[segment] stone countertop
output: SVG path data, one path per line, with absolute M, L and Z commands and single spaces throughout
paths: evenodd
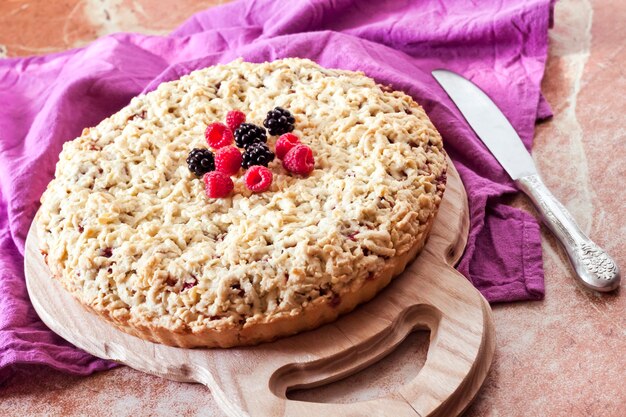
M 626 204 L 623 192 L 626 175 L 626 133 L 623 122 L 626 111 L 626 77 L 623 69 L 626 63 L 626 5 L 620 0 L 562 0 L 557 3 L 555 25 L 550 34 L 550 53 L 542 89 L 556 116 L 537 127 L 533 157 L 549 188 L 568 208 L 585 233 L 610 252 L 626 271 Z M 497 343 L 494 361 L 487 381 L 464 416 L 574 416 L 622 417 L 626 409 L 626 297 L 620 292 L 608 295 L 588 292 L 575 283 L 565 253 L 545 227 L 541 227 L 546 286 L 545 301 L 493 305 Z M 199 385 L 172 382 L 122 367 L 88 377 L 69 376 L 46 368 L 34 367 L 10 380 L 0 391 L 0 415 L 98 416 L 111 415 L 180 415 L 223 416 L 208 390 Z M 17 56 L 49 53 L 83 45 L 100 36 L 121 30 L 163 35 L 193 13 L 223 1 L 215 0 L 58 0 L 3 0 L 0 4 L 0 56 Z M 396 351 L 371 368 L 329 386 L 293 393 L 292 398 L 332 402 L 344 402 L 376 397 L 392 391 L 416 374 L 426 355 L 427 335 L 415 332 Z M 510 203 L 535 213 L 524 196 L 513 197 Z

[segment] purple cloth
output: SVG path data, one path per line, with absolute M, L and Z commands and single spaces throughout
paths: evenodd
M 74 374 L 85 374 L 114 366 L 76 349 L 47 329 L 32 309 L 24 283 L 23 258 L 25 237 L 39 204 L 39 198 L 52 176 L 63 142 L 79 136 L 83 127 L 94 125 L 127 104 L 134 95 L 154 89 L 161 82 L 174 79 L 197 68 L 230 61 L 241 56 L 247 61 L 258 62 L 285 57 L 307 57 L 327 67 L 363 71 L 379 82 L 407 92 L 422 104 L 444 137 L 445 146 L 461 175 L 469 196 L 471 227 L 467 249 L 458 267 L 491 302 L 542 299 L 544 291 L 539 228 L 531 215 L 502 203 L 502 196 L 516 191 L 510 179 L 469 128 L 457 110 L 430 75 L 430 70 L 447 67 L 475 81 L 496 101 L 530 149 L 536 120 L 550 116 L 550 109 L 539 91 L 547 53 L 547 32 L 551 22 L 553 0 L 485 1 L 478 7 L 467 1 L 435 0 L 409 1 L 310 0 L 294 1 L 262 0 L 231 3 L 196 14 L 167 38 L 132 34 L 117 34 L 101 38 L 85 48 L 39 57 L 0 60 L 0 294 L 0 384 L 16 369 L 27 364 L 43 364 Z

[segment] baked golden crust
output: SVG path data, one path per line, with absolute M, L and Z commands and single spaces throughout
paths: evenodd
M 399 92 L 387 92 L 360 73 L 324 69 L 307 60 L 287 59 L 262 64 L 234 63 L 199 70 L 132 100 L 128 106 L 64 146 L 54 179 L 46 189 L 37 221 L 37 231 L 51 271 L 81 303 L 128 332 L 153 341 L 184 347 L 225 347 L 258 343 L 321 325 L 376 295 L 422 249 L 445 189 L 446 161 L 441 139 L 421 108 L 408 96 Z M 276 160 L 269 165 L 276 177 L 269 191 L 255 195 L 247 191 L 240 175 L 231 198 L 212 200 L 205 198 L 202 181 L 190 174 L 184 161 L 190 149 L 204 145 L 203 131 L 208 123 L 223 119 L 228 110 L 243 110 L 249 121 L 260 125 L 267 111 L 278 105 L 287 108 L 296 116 L 296 133 L 313 149 L 316 159 L 315 171 L 307 178 L 292 177 Z

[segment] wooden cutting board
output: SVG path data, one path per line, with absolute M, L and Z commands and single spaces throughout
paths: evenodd
M 207 386 L 222 409 L 230 416 L 394 416 L 457 416 L 467 407 L 484 381 L 492 360 L 494 348 L 494 332 L 489 305 L 472 285 L 452 267 L 461 255 L 466 242 L 469 224 L 466 195 L 458 174 L 450 162 L 447 190 L 427 245 L 417 259 L 378 296 L 335 322 L 312 331 L 253 347 L 224 349 L 183 349 L 148 342 L 122 332 L 86 310 L 53 279 L 40 254 L 36 234 L 32 226 L 26 242 L 25 271 L 29 294 L 36 311 L 49 328 L 73 344 L 96 356 L 117 361 L 142 371 L 178 381 L 198 382 Z M 313 403 L 286 399 L 286 390 L 326 384 L 361 370 L 391 352 L 413 329 L 430 329 L 430 343 L 426 362 L 415 378 L 386 397 L 348 404 Z

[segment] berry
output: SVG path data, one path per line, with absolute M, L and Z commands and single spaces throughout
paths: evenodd
M 312 151 L 307 145 L 297 145 L 289 151 L 285 156 L 283 160 L 283 166 L 290 172 L 300 175 L 305 176 L 314 170 L 314 159 Z
M 242 161 L 242 157 L 241 153 L 237 147 L 231 146 L 223 147 L 218 150 L 215 155 L 215 169 L 227 175 L 235 175 L 239 170 L 241 166 Z
M 267 166 L 275 157 L 274 153 L 269 150 L 268 146 L 264 143 L 255 143 L 248 146 L 244 152 L 243 157 L 242 166 L 245 168 L 255 165 Z
M 194 148 L 189 154 L 186 160 L 189 170 L 195 174 L 196 176 L 200 177 L 206 173 L 215 170 L 214 157 L 212 152 L 208 149 Z
M 280 107 L 273 108 L 275 109 L 267 113 L 267 116 L 263 124 L 268 130 L 271 135 L 281 135 L 293 131 L 294 127 L 295 119 L 288 110 L 286 110 Z
M 267 140 L 267 136 L 264 128 L 250 123 L 242 123 L 239 127 L 235 132 L 235 142 L 238 147 L 242 148 L 246 148 L 251 145 L 255 143 L 265 143 Z
M 234 187 L 233 182 L 230 177 L 223 173 L 218 171 L 212 171 L 214 172 L 207 173 L 204 177 L 205 189 L 206 195 L 210 198 L 222 198 L 228 196 Z
M 265 191 L 269 188 L 271 184 L 273 179 L 273 175 L 271 171 L 267 168 L 263 166 L 258 165 L 254 165 L 249 168 L 244 176 L 244 180 L 247 188 L 254 192 L 261 192 Z
M 233 134 L 231 130 L 225 124 L 216 122 L 208 125 L 206 130 L 205 135 L 208 145 L 214 149 L 218 149 L 222 147 L 227 146 L 231 144 L 233 140 Z
M 229 111 L 226 116 L 226 124 L 231 130 L 231 131 L 235 132 L 238 127 L 246 120 L 246 114 L 240 111 Z
M 275 145 L 275 149 L 276 155 L 279 159 L 283 159 L 287 152 L 300 143 L 299 138 L 295 135 L 291 133 L 287 133 L 280 136 Z

